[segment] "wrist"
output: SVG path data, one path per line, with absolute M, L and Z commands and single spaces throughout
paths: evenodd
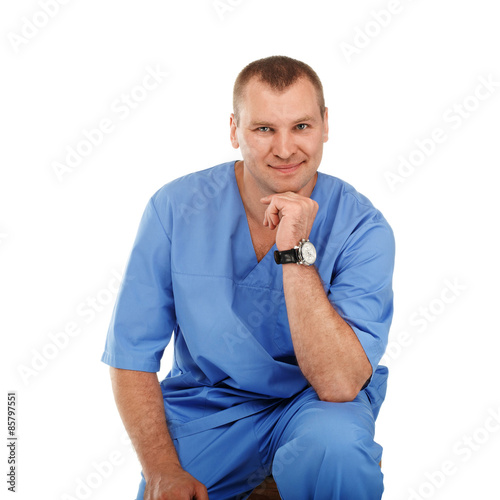
M 182 466 L 178 460 L 171 460 L 163 462 L 155 463 L 150 467 L 142 467 L 142 471 L 145 479 L 147 481 L 156 476 L 163 475 L 167 477 L 173 476 L 183 470 Z
M 289 264 L 291 265 L 282 265 L 283 280 L 286 280 L 292 278 L 292 279 L 304 277 L 308 274 L 317 273 L 315 265 L 308 265 L 310 266 L 303 265 L 299 265 L 295 264 L 295 265 Z
M 282 245 L 280 245 L 274 253 L 275 262 L 278 264 L 290 264 L 295 263 L 300 265 L 311 266 L 316 260 L 316 250 L 313 244 L 307 239 L 303 239 L 294 245 L 286 249 L 281 249 Z
M 277 250 L 280 251 L 286 251 L 295 248 L 301 240 L 299 239 L 292 241 L 288 241 L 284 243 L 276 243 Z

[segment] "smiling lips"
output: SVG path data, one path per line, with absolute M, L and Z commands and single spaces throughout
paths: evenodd
M 281 165 L 268 165 L 275 170 L 277 170 L 284 173 L 291 173 L 298 169 L 299 167 L 303 162 L 300 162 L 295 164 Z

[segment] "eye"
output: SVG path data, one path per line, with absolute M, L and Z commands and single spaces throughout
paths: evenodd
M 304 130 L 309 126 L 306 124 L 300 124 L 296 126 L 298 127 L 297 128 L 300 130 Z
M 261 132 L 268 132 L 270 129 L 270 127 L 260 127 L 257 129 Z

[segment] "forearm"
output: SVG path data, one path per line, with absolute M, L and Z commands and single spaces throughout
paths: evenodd
M 114 396 L 120 415 L 141 463 L 146 480 L 154 474 L 173 468 L 180 468 L 179 460 L 173 443 L 168 430 L 166 420 L 161 389 L 156 373 L 145 372 L 119 369 L 111 367 L 110 371 Z
M 315 268 L 293 264 L 285 264 L 283 268 L 283 283 L 289 324 L 296 357 L 303 374 L 316 391 L 320 399 L 328 401 L 349 401 L 353 399 L 371 375 L 371 365 L 356 335 L 352 329 L 333 308 L 327 297 L 318 274 Z

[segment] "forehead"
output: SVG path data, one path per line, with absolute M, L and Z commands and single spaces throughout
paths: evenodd
M 305 78 L 300 78 L 293 84 L 282 91 L 278 91 L 274 90 L 267 84 L 254 77 L 247 84 L 240 103 L 240 117 L 245 122 L 263 121 L 270 122 L 281 122 L 294 121 L 300 117 L 305 116 L 312 116 L 320 120 L 321 116 L 316 90 L 311 82 Z

